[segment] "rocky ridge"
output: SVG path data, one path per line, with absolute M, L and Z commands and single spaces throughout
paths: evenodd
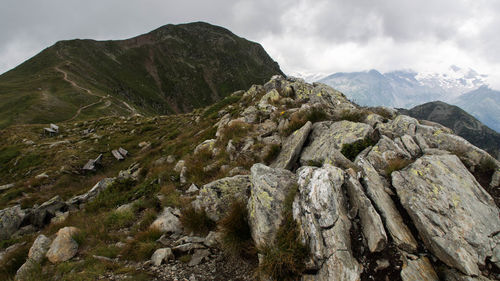
M 398 280 L 498 280 L 500 276 L 500 222 L 498 204 L 498 193 L 500 178 L 500 163 L 487 153 L 452 133 L 450 129 L 436 123 L 419 121 L 389 108 L 363 108 L 352 103 L 341 93 L 323 84 L 308 84 L 301 80 L 276 76 L 262 86 L 255 85 L 245 92 L 235 92 L 238 103 L 220 108 L 212 129 L 215 134 L 203 140 L 178 162 L 168 164 L 176 187 L 182 192 L 181 205 L 164 207 L 147 226 L 161 234 L 149 261 L 133 265 L 139 270 L 147 271 L 158 280 L 173 280 L 177 277 L 201 280 L 228 277 L 228 270 L 213 264 L 227 262 L 222 253 L 224 246 L 222 222 L 227 218 L 232 201 L 243 202 L 248 211 L 246 219 L 259 263 L 256 278 L 279 279 L 284 277 L 265 269 L 271 259 L 268 249 L 289 250 L 297 245 L 282 245 L 284 227 L 297 235 L 295 243 L 303 246 L 295 268 L 283 267 L 301 280 L 383 280 L 387 278 Z M 99 181 L 90 191 L 66 200 L 54 198 L 35 208 L 10 207 L 1 211 L 3 237 L 9 237 L 23 226 L 42 228 L 58 215 L 68 211 L 70 216 L 83 212 L 120 181 L 118 177 Z M 220 226 L 202 237 L 190 232 L 185 213 L 189 208 L 202 213 Z M 141 181 L 141 168 L 148 163 L 138 163 L 119 173 L 122 179 Z M 246 281 L 252 274 L 252 263 L 239 266 L 240 271 L 232 278 Z M 198 175 L 221 175 L 206 183 L 197 179 Z M 108 269 L 108 279 L 119 280 L 118 274 Z M 122 256 L 107 262 L 126 263 L 127 258 Z M 214 272 L 202 274 L 195 269 L 206 267 Z M 192 120 L 200 120 L 204 113 L 195 113 Z M 182 191 L 194 185 L 192 193 Z

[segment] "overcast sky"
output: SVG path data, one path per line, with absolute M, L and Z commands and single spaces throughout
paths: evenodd
M 439 72 L 453 64 L 463 67 L 469 67 L 488 75 L 490 84 L 500 89 L 500 1 L 484 0 L 328 0 L 231 0 L 227 1 L 219 0 L 136 0 L 0 0 L 0 73 L 7 71 L 59 40 L 79 38 L 102 39 L 123 39 L 145 33 L 165 24 L 204 21 L 225 27 L 242 37 L 261 43 L 270 55 L 278 62 L 285 73 L 316 73 L 329 74 L 342 71 L 360 71 L 374 68 L 383 72 L 398 69 Z

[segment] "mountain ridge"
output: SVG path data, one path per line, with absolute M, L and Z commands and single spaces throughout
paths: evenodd
M 99 41 L 87 39 L 79 39 L 60 41 L 42 51 L 22 64 L 0 76 L 0 94 L 5 101 L 4 105 L 0 107 L 0 128 L 15 123 L 46 123 L 67 120 L 72 117 L 79 108 L 96 103 L 84 110 L 78 118 L 85 118 L 110 115 L 127 115 L 135 112 L 131 108 L 142 114 L 158 114 L 186 112 L 198 107 L 207 105 L 221 99 L 234 91 L 247 88 L 253 84 L 262 83 L 273 75 L 282 73 L 277 63 L 272 60 L 260 45 L 237 36 L 225 28 L 202 22 L 175 25 L 165 25 L 145 34 L 122 40 Z M 62 77 L 69 77 L 80 89 L 68 83 Z M 90 96 L 81 87 L 91 91 L 95 96 Z M 66 74 L 57 70 L 64 70 Z

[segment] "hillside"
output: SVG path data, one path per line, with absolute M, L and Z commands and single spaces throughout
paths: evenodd
M 500 91 L 497 91 L 485 86 L 486 87 L 481 87 L 476 90 L 467 93 L 458 97 L 453 103 L 462 108 L 478 119 L 486 125 L 500 133 Z
M 431 102 L 414 107 L 408 110 L 402 109 L 399 111 L 402 113 L 421 120 L 427 120 L 435 122 L 445 126 L 453 130 L 454 133 L 466 139 L 473 144 L 485 150 L 498 159 L 500 159 L 500 134 L 489 128 L 472 116 L 460 108 L 446 103 L 437 101 L 438 102 Z
M 211 104 L 219 100 L 236 90 L 245 89 L 254 84 L 261 84 L 275 74 L 282 74 L 277 63 L 273 61 L 259 44 L 240 38 L 224 28 L 201 22 L 176 25 L 166 25 L 146 34 L 124 40 L 108 41 L 78 40 L 60 41 L 17 67 L 0 76 L 0 128 L 13 124 L 60 122 L 67 120 L 79 120 L 104 116 L 127 115 L 138 113 L 146 115 L 180 113 Z
M 303 80 L 274 76 L 266 83 L 233 93 L 213 105 L 184 114 L 149 117 L 145 116 L 111 117 L 59 123 L 60 134 L 53 137 L 40 135 L 43 125 L 15 125 L 0 131 L 0 280 L 139 280 L 332 280 L 351 281 L 388 280 L 418 281 L 427 280 L 499 280 L 500 216 L 500 162 L 439 124 L 421 121 L 382 107 L 361 107 L 351 102 L 341 93 L 321 83 L 307 84 Z M 96 159 L 94 170 L 82 169 Z

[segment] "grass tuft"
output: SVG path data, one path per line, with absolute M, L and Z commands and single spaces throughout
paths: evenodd
M 214 221 L 209 218 L 204 210 L 198 211 L 192 207 L 188 207 L 181 210 L 181 215 L 180 220 L 185 229 L 189 232 L 194 232 L 195 234 L 206 235 L 210 231 L 214 229 L 216 225 Z
M 218 222 L 218 226 L 222 234 L 222 240 L 223 248 L 228 252 L 234 255 L 238 255 L 244 257 L 249 257 L 254 256 L 256 252 L 251 235 L 250 228 L 248 221 L 248 212 L 246 204 L 241 201 L 234 201 L 231 206 L 225 217 Z

